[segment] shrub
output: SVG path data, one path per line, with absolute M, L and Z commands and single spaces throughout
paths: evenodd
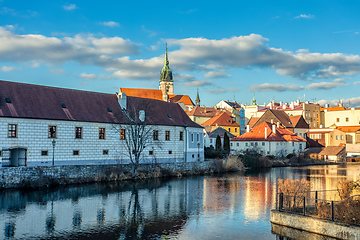
M 226 171 L 239 171 L 244 169 L 244 165 L 239 157 L 234 155 L 229 155 L 227 159 L 225 160 L 224 161 L 224 167 Z
M 209 147 L 205 147 L 205 153 L 204 151 L 205 158 L 215 159 L 218 158 L 222 158 L 223 156 L 223 155 L 222 151 L 218 151 L 213 148 Z
M 289 159 L 295 156 L 294 154 L 289 154 L 285 157 L 288 159 Z
M 271 167 L 272 165 L 272 163 L 269 157 L 265 156 L 263 156 L 256 151 L 250 151 L 252 150 L 248 151 L 245 151 L 245 154 L 239 156 L 245 167 L 252 168 L 264 168 Z
M 344 180 L 346 181 L 341 181 L 337 183 L 337 189 L 340 199 L 343 200 L 351 196 L 351 195 L 354 190 L 355 189 L 359 187 L 359 183 L 355 182 L 356 181 Z

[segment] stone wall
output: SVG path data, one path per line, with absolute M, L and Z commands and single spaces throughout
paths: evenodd
M 292 214 L 288 213 L 280 212 L 276 210 L 271 210 L 271 223 L 293 228 L 305 231 L 323 235 L 334 238 L 339 239 L 351 239 L 356 240 L 360 239 L 360 228 L 358 227 L 339 223 L 311 217 Z M 280 234 L 282 232 L 274 232 Z
M 0 188 L 29 188 L 46 187 L 59 185 L 74 184 L 105 181 L 114 181 L 130 179 L 132 178 L 132 164 L 118 164 L 116 165 L 75 165 L 53 166 L 21 167 L 0 168 Z M 142 164 L 138 166 L 138 173 L 137 178 L 150 178 L 174 176 L 202 174 L 208 172 L 214 172 L 218 166 L 212 161 L 208 161 L 204 162 L 171 163 L 155 164 Z

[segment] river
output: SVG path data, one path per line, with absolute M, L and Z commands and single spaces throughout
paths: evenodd
M 234 239 L 287 239 L 271 232 L 270 215 L 270 210 L 275 207 L 277 182 L 279 178 L 299 179 L 304 178 L 310 180 L 313 190 L 328 189 L 334 189 L 339 180 L 359 180 L 360 165 L 333 165 L 292 168 L 275 168 L 258 171 L 248 171 L 240 173 L 206 176 L 187 177 L 179 179 L 163 180 L 149 180 L 139 183 L 128 182 L 71 186 L 48 190 L 5 190 L 0 192 L 0 239 L 110 239 L 187 239 L 191 240 Z

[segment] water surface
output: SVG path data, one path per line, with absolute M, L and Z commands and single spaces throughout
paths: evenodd
M 213 176 L 202 176 L 168 180 L 150 180 L 140 183 L 134 183 L 130 182 L 73 186 L 49 190 L 26 191 L 14 190 L 7 190 L 0 192 L 0 239 L 157 239 L 187 239 L 191 240 L 234 239 L 287 239 L 271 233 L 270 210 L 275 208 L 277 179 L 282 178 L 299 179 L 306 178 L 312 183 L 312 189 L 334 189 L 338 180 L 359 180 L 360 165 L 334 165 L 332 166 L 318 166 L 295 168 L 276 168 L 259 171 L 251 171 Z

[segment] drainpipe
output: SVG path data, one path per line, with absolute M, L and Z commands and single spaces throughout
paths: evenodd
M 185 125 L 184 128 L 184 162 L 187 162 L 187 130 Z

